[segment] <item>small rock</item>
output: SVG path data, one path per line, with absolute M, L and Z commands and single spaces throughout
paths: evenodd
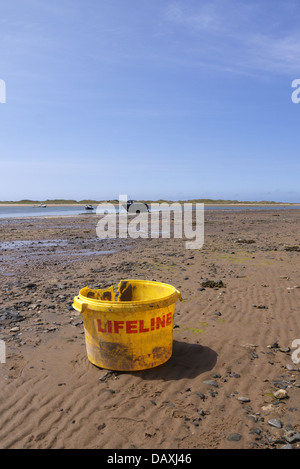
M 273 393 L 274 397 L 278 399 L 284 399 L 288 397 L 288 394 L 286 390 L 284 389 L 281 389 L 277 390 L 277 391 Z
M 294 428 L 293 427 L 289 422 L 286 426 L 285 430 L 288 432 L 290 431 L 294 431 Z
M 52 332 L 58 330 L 58 328 L 54 326 L 53 327 L 49 327 L 49 328 L 43 330 L 44 333 L 47 333 Z
M 288 443 L 293 443 L 299 441 L 300 441 L 300 434 L 299 432 L 295 432 L 291 431 L 286 433 L 285 438 Z
M 261 430 L 257 428 L 256 428 L 252 430 L 251 429 L 250 434 L 255 434 L 260 435 L 261 434 Z
M 82 322 L 84 321 L 80 321 L 76 322 L 72 322 L 72 326 L 75 326 L 76 327 L 84 323 Z
M 97 379 L 99 379 L 99 381 L 103 381 L 107 378 L 111 376 L 113 372 L 111 371 L 107 371 Z
M 258 421 L 258 417 L 257 415 L 249 414 L 251 415 L 246 415 L 246 417 L 250 419 L 254 422 L 256 423 Z
M 273 426 L 277 428 L 282 428 L 282 422 L 278 419 L 272 419 L 268 420 L 269 425 Z
M 205 280 L 207 281 L 202 282 L 202 287 L 215 288 L 222 288 L 226 287 L 222 280 L 215 281 L 207 279 Z
M 287 364 L 286 367 L 287 370 L 292 371 L 300 371 L 300 369 L 294 365 L 290 364 Z
M 271 404 L 269 404 L 265 406 L 262 406 L 262 409 L 263 411 L 268 413 L 274 410 L 274 406 Z
M 227 439 L 229 441 L 240 441 L 240 440 L 242 437 L 242 435 L 238 433 L 234 433 L 230 435 L 229 435 Z
M 218 388 L 218 384 L 216 380 L 205 380 L 207 381 L 203 381 L 203 383 L 214 387 Z
M 273 385 L 277 388 L 280 389 L 286 389 L 286 388 L 290 383 L 290 381 L 284 380 L 274 379 L 276 380 L 272 380 L 271 383 Z
M 247 244 L 251 244 L 256 243 L 256 241 L 252 239 L 243 239 L 239 238 L 236 242 L 236 243 Z
M 106 424 L 104 423 L 99 425 L 98 425 L 97 429 L 100 430 L 104 429 L 106 426 Z
M 238 401 L 243 402 L 243 403 L 250 402 L 250 398 L 241 396 L 242 397 L 238 397 Z

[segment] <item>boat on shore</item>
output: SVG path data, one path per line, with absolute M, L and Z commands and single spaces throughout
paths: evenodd
M 135 206 L 136 212 L 137 213 L 145 212 L 149 212 L 150 210 L 149 205 L 146 203 L 139 203 L 134 200 L 131 199 L 127 201 L 126 208 L 126 210 L 128 213 L 131 206 Z

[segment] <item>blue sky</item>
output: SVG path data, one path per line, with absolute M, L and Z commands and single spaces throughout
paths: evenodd
M 300 104 L 292 103 L 292 81 L 300 77 L 300 5 L 298 0 L 177 0 L 15 0 L 7 1 L 1 3 L 0 20 L 0 78 L 6 83 L 6 103 L 0 103 L 0 148 L 1 170 L 0 200 L 68 198 L 73 199 L 117 199 L 121 193 L 136 199 L 179 199 L 200 198 L 300 202 L 299 177 Z

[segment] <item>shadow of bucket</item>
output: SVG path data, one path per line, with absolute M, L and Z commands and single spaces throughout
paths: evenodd
M 81 289 L 78 296 L 74 298 L 73 307 L 82 314 L 88 360 L 95 365 L 102 368 L 119 371 L 128 371 L 141 370 L 156 367 L 166 362 L 172 356 L 173 335 L 175 304 L 177 300 L 181 300 L 181 293 L 170 285 L 153 281 L 135 280 L 122 280 L 118 286 L 118 297 L 117 302 L 112 288 L 93 290 L 88 287 Z

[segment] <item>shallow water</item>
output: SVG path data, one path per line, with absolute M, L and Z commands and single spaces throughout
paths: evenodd
M 62 216 L 82 215 L 91 213 L 95 213 L 95 210 L 91 211 L 86 211 L 84 207 L 76 206 L 47 206 L 46 208 L 42 208 L 37 206 L 0 206 L 0 218 L 8 218 L 29 217 Z
M 98 211 L 96 206 L 93 210 L 85 210 L 85 206 L 65 206 L 61 205 L 57 206 L 47 206 L 45 209 L 37 206 L 0 206 L 0 218 L 16 218 L 31 217 L 33 218 L 38 217 L 59 216 L 96 215 L 102 212 Z M 234 211 L 239 210 L 275 210 L 300 209 L 300 205 L 268 205 L 254 206 L 256 205 L 242 206 L 216 205 L 212 206 L 204 205 L 205 211 L 218 210 Z M 118 213 L 118 207 L 116 207 L 116 213 Z M 169 208 L 163 208 L 163 210 L 167 210 Z M 155 212 L 158 209 L 154 209 Z
M 28 247 L 37 247 L 35 246 L 44 247 L 50 247 L 62 245 L 66 245 L 68 240 L 64 240 L 58 239 L 56 240 L 21 240 L 9 241 L 1 242 L 0 245 L 0 249 L 7 250 L 14 249 L 18 249 L 23 247 L 27 248 Z

